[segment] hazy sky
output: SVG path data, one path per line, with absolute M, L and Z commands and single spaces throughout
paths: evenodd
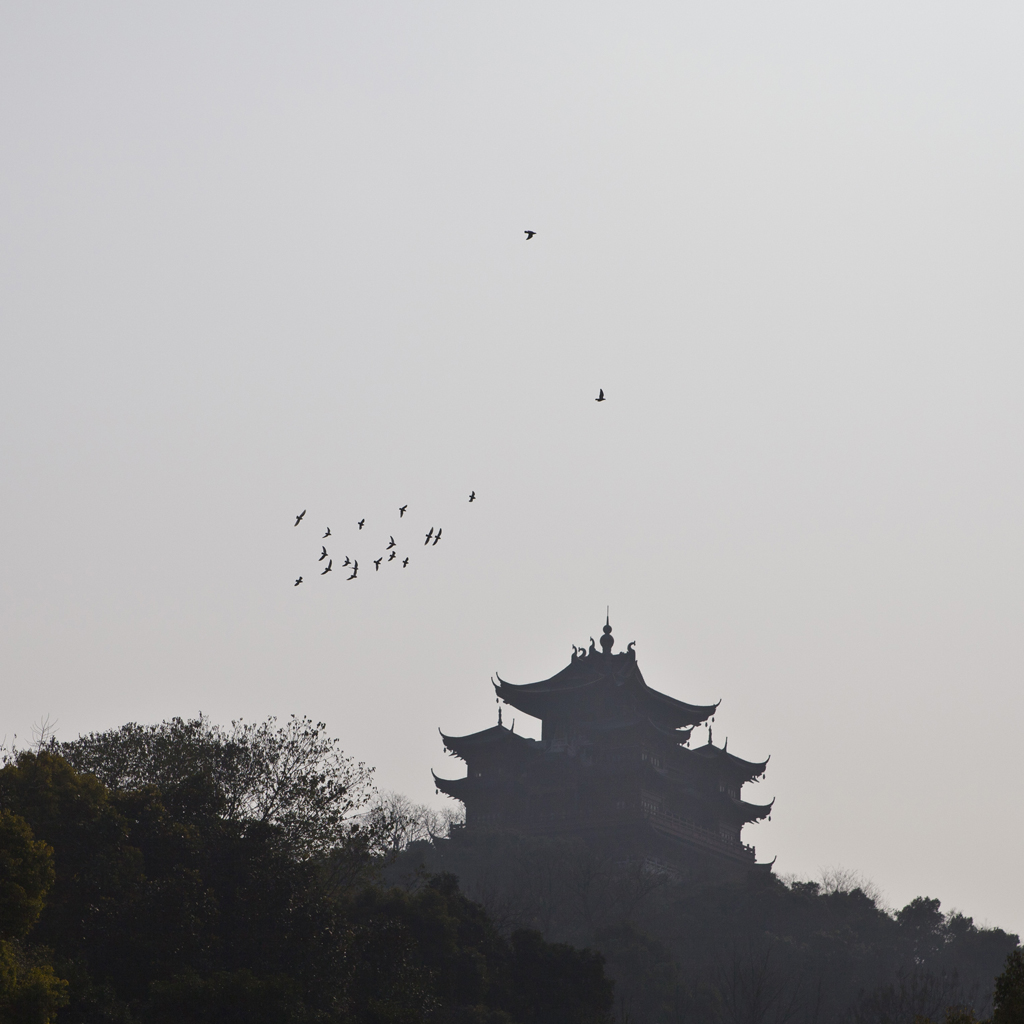
M 44 716 L 59 721 L 59 736 L 202 711 L 219 721 L 296 713 L 324 720 L 350 753 L 377 766 L 378 785 L 436 803 L 429 770 L 460 776 L 436 732 L 470 733 L 496 720 L 490 674 L 521 683 L 553 675 L 610 615 L 620 647 L 633 639 L 649 684 L 696 704 L 723 699 L 714 735 L 743 757 L 772 760 L 751 800 L 777 799 L 772 821 L 743 831 L 783 875 L 843 864 L 875 881 L 895 906 L 925 894 L 987 922 L 1024 932 L 1022 756 L 1024 651 L 1024 12 L 1019 3 L 868 2 L 246 3 L 6 3 L 0 6 L 0 735 L 26 737 Z M 371 565 L 393 532 L 410 565 Z M 328 525 L 336 569 L 321 579 L 315 556 Z M 359 557 L 360 578 L 348 583 L 338 558 Z M 443 527 L 442 544 L 423 549 L 426 527 Z

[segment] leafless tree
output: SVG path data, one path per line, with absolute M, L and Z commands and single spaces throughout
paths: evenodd
M 877 905 L 881 906 L 883 902 L 882 893 L 877 885 L 854 870 L 840 866 L 834 866 L 821 869 L 819 883 L 821 892 L 826 895 L 835 893 L 848 894 L 858 890 L 862 892 Z
M 769 942 L 751 943 L 744 948 L 735 947 L 718 972 L 717 986 L 721 999 L 721 1012 L 726 1024 L 784 1024 L 794 1018 L 799 1007 L 800 983 L 779 962 L 773 944 Z
M 55 738 L 59 722 L 57 720 L 51 721 L 50 716 L 47 715 L 32 726 L 33 743 L 31 748 L 37 753 L 47 749 Z
M 977 993 L 965 991 L 956 972 L 933 973 L 915 969 L 898 971 L 894 981 L 862 996 L 851 1016 L 852 1024 L 911 1024 L 920 1018 L 935 1021 L 941 1020 L 947 1010 L 961 1011 L 977 1002 Z
M 362 818 L 361 825 L 369 837 L 370 849 L 373 854 L 383 857 L 394 857 L 413 842 L 447 838 L 451 830 L 461 824 L 464 818 L 459 812 L 451 808 L 436 810 L 426 805 L 413 803 L 406 795 L 396 792 L 389 792 L 378 795 Z

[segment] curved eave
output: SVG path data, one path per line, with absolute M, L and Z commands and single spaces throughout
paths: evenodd
M 594 682 L 609 675 L 613 675 L 622 680 L 639 671 L 636 662 L 635 651 L 629 650 L 608 656 L 597 651 L 581 656 L 573 661 L 567 666 L 547 679 L 525 684 L 511 684 L 506 682 L 496 673 L 497 677 L 502 684 L 521 692 L 557 692 Z
M 451 780 L 440 778 L 432 771 L 435 787 L 446 795 L 464 802 L 474 791 L 479 789 L 478 781 L 469 777 Z
M 737 778 L 746 781 L 752 781 L 764 774 L 769 758 L 762 762 L 750 762 L 729 753 L 723 749 L 710 744 L 706 744 L 688 751 L 693 755 L 709 762 L 717 761 Z
M 546 711 L 550 713 L 553 705 L 571 704 L 588 691 L 593 689 L 604 677 L 599 677 L 572 684 L 556 687 L 547 687 L 545 683 L 524 684 L 520 685 L 507 683 L 498 676 L 499 684 L 492 684 L 498 697 L 504 702 L 533 717 L 543 718 Z
M 775 800 L 766 805 L 756 805 L 738 799 L 730 798 L 730 802 L 736 815 L 745 823 L 759 820 L 768 816 L 771 812 Z
M 510 744 L 513 748 L 527 748 L 536 742 L 516 734 L 502 725 L 497 725 L 480 732 L 463 736 L 448 736 L 439 730 L 444 746 L 453 754 L 464 759 L 468 753 Z
M 584 679 L 573 678 L 568 669 L 548 680 L 527 684 L 510 684 L 497 675 L 498 683 L 493 685 L 497 696 L 506 703 L 534 717 L 542 718 L 560 705 L 572 705 L 609 679 L 610 675 L 596 667 L 593 674 Z M 628 674 L 614 673 L 621 683 L 631 679 L 639 686 L 639 696 L 646 715 L 664 729 L 690 728 L 708 719 L 717 711 L 720 701 L 712 705 L 694 705 L 679 700 L 652 688 L 645 683 L 635 663 L 631 660 Z
M 721 701 L 707 706 L 692 705 L 660 692 L 644 684 L 645 688 L 644 698 L 654 717 L 669 721 L 678 728 L 682 726 L 694 726 L 710 718 L 716 711 Z

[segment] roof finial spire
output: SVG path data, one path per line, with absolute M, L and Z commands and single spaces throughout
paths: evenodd
M 614 643 L 614 639 L 612 635 L 612 629 L 610 625 L 610 614 L 606 609 L 606 623 L 603 629 L 603 634 L 600 640 L 601 647 L 605 654 L 610 654 Z
M 502 726 L 502 709 L 499 704 L 498 711 L 498 727 Z

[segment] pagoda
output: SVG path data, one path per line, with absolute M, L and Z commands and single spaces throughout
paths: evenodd
M 623 652 L 613 653 L 612 629 L 607 618 L 598 651 L 592 637 L 588 652 L 574 647 L 569 665 L 547 680 L 519 685 L 492 680 L 498 700 L 542 722 L 541 740 L 524 737 L 503 724 L 500 706 L 497 725 L 467 736 L 441 736 L 448 752 L 466 762 L 467 776 L 453 780 L 434 776 L 437 789 L 466 805 L 466 832 L 498 829 L 545 837 L 579 838 L 617 860 L 635 862 L 677 877 L 742 878 L 752 872 L 770 872 L 771 864 L 757 864 L 753 847 L 742 842 L 742 826 L 766 818 L 773 806 L 749 803 L 740 798 L 743 785 L 763 777 L 767 763 L 746 761 L 713 744 L 710 724 L 719 705 L 691 705 L 647 686 L 638 665 L 633 642 Z M 690 746 L 693 728 L 708 723 L 708 743 Z

